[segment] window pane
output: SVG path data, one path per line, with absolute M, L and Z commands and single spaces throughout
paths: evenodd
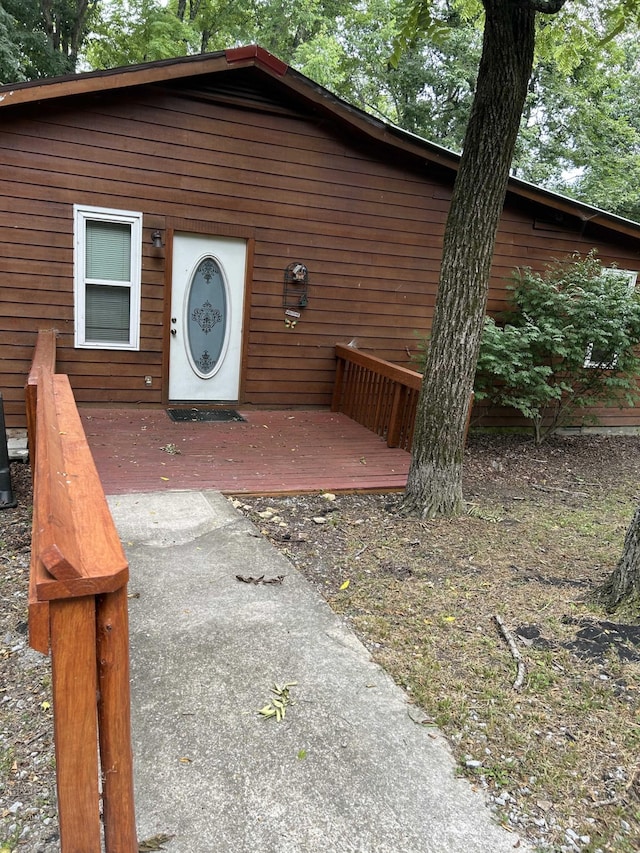
M 609 351 L 590 346 L 587 353 L 587 357 L 585 366 L 592 367 L 597 367 L 612 370 L 616 368 L 618 359 L 618 354 L 614 352 Z
M 131 276 L 130 264 L 131 260 L 131 225 L 127 223 L 110 222 L 95 220 L 86 220 L 86 278 L 121 281 L 129 281 Z
M 86 340 L 91 341 L 130 342 L 130 288 L 104 285 L 87 285 L 86 290 Z

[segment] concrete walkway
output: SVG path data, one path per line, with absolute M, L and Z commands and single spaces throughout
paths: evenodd
M 131 565 L 130 600 L 133 733 L 139 839 L 164 833 L 175 837 L 165 847 L 167 853 L 412 853 L 499 853 L 530 848 L 494 823 L 481 795 L 455 775 L 455 765 L 440 733 L 421 724 L 407 697 L 371 659 L 365 648 L 300 575 L 219 492 L 164 492 L 113 496 L 108 500 Z M 256 712 L 272 700 L 271 686 L 297 681 L 284 722 L 262 719 Z M 250 585 L 238 582 L 236 574 L 285 578 L 280 585 Z

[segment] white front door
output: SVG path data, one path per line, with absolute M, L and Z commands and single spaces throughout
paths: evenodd
M 239 396 L 246 258 L 246 240 L 234 238 L 175 233 L 173 245 L 172 287 L 170 325 L 169 399 L 173 401 L 204 402 L 237 401 Z

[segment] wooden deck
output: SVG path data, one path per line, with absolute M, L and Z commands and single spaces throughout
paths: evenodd
M 388 448 L 384 440 L 342 414 L 323 410 L 305 411 L 239 410 L 247 422 L 174 423 L 164 409 L 152 410 L 83 408 L 80 412 L 87 438 L 106 494 L 183 489 L 214 489 L 229 494 L 256 494 L 269 495 L 325 491 L 338 492 L 402 490 L 405 486 L 410 458 L 407 452 L 398 448 Z

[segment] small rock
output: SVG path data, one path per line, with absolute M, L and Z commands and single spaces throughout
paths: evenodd
M 332 493 L 322 493 L 322 498 L 328 501 L 335 501 L 336 499 L 336 495 Z
M 319 525 L 325 524 L 328 522 L 327 521 L 326 517 L 322 516 L 317 516 L 312 518 L 313 522 Z
M 18 801 L 16 801 L 9 807 L 7 811 L 12 814 L 14 815 L 22 808 L 23 804 L 22 802 Z

